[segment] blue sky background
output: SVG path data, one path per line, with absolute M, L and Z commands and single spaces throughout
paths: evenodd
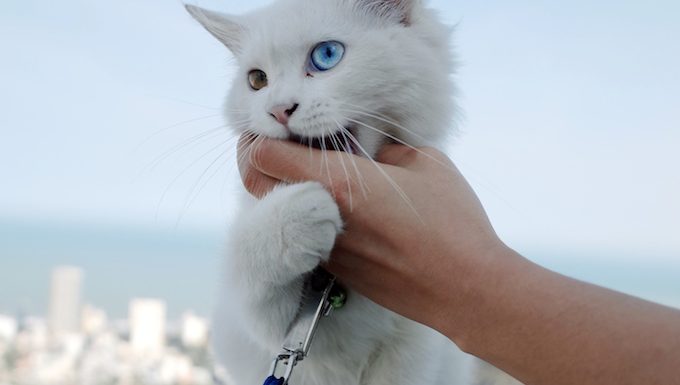
M 43 312 L 49 271 L 56 264 L 73 263 L 86 267 L 86 298 L 122 316 L 131 295 L 167 297 L 172 313 L 191 307 L 208 313 L 218 275 L 221 244 L 239 187 L 234 172 L 231 135 L 226 131 L 208 131 L 223 125 L 218 111 L 234 70 L 228 52 L 187 16 L 178 0 L 61 1 L 5 0 L 0 13 L 0 182 L 0 312 Z M 671 304 L 680 305 L 680 54 L 680 2 L 668 0 L 649 1 L 473 2 L 431 0 L 447 22 L 458 25 L 454 42 L 462 65 L 457 76 L 465 115 L 458 140 L 449 151 L 480 195 L 497 230 L 506 241 L 532 259 L 565 273 Z M 237 13 L 267 2 L 202 1 L 199 5 Z M 201 133 L 208 135 L 157 163 L 157 158 Z

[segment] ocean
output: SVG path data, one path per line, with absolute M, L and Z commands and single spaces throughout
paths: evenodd
M 209 317 L 213 306 L 220 274 L 225 229 L 211 229 L 179 230 L 120 225 L 24 221 L 14 220 L 0 220 L 0 313 L 42 315 L 46 312 L 49 289 L 50 271 L 58 265 L 73 265 L 84 269 L 85 277 L 82 294 L 84 302 L 106 310 L 112 318 L 123 318 L 127 316 L 129 301 L 133 298 L 158 298 L 167 301 L 169 317 L 175 317 L 188 309 Z M 520 253 L 546 267 L 566 275 L 668 305 L 680 308 L 680 259 L 643 256 L 620 258 L 613 253 L 566 252 L 543 246 L 539 249 L 524 245 Z

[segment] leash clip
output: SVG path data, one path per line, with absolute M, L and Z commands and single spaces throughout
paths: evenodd
M 274 360 L 272 364 L 270 372 L 270 376 L 265 380 L 264 385 L 288 385 L 288 382 L 292 374 L 292 372 L 298 361 L 301 361 L 300 353 L 296 352 L 286 352 L 277 356 Z M 278 369 L 282 365 L 286 367 L 283 377 L 276 377 Z
M 346 302 L 346 292 L 335 283 L 335 277 L 321 269 L 317 269 L 305 284 L 300 309 L 296 317 L 289 327 L 283 346 L 283 352 L 276 357 L 272 364 L 270 375 L 265 381 L 264 385 L 287 385 L 295 366 L 306 358 L 308 354 L 319 324 L 322 318 L 329 316 L 333 309 L 340 309 Z M 276 377 L 278 369 L 283 364 L 286 368 L 284 376 L 280 378 Z

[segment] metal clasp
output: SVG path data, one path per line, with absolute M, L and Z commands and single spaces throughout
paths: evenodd
M 312 342 L 322 318 L 330 315 L 333 309 L 337 309 L 343 306 L 346 300 L 346 292 L 335 285 L 335 277 L 319 268 L 305 284 L 300 308 L 286 335 L 283 345 L 283 352 L 276 357 L 272 364 L 269 376 L 263 385 L 287 385 L 295 366 L 306 358 L 309 352 Z M 283 377 L 275 377 L 281 364 L 285 365 L 286 369 Z
M 319 324 L 322 318 L 330 314 L 331 308 L 329 300 L 329 296 L 335 282 L 335 277 L 332 277 L 321 291 L 317 291 L 308 286 L 305 291 L 305 300 L 294 322 L 290 327 L 283 345 L 284 351 L 299 353 L 299 361 L 303 360 L 308 354 Z
M 297 363 L 297 362 L 301 360 L 300 353 L 294 352 L 287 352 L 279 355 L 275 358 L 272 364 L 270 372 L 270 376 L 265 383 L 265 385 L 288 385 L 288 382 L 292 374 L 293 370 Z M 284 372 L 283 377 L 276 377 L 278 369 L 282 365 L 286 367 L 286 370 Z

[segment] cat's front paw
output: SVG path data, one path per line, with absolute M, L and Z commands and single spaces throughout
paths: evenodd
M 331 195 L 322 185 L 316 182 L 305 183 L 287 186 L 273 192 L 271 198 L 276 201 L 272 204 L 281 203 L 277 221 L 280 226 L 281 240 L 289 251 L 283 255 L 290 267 L 299 269 L 303 272 L 311 271 L 321 262 L 327 260 L 334 245 L 336 237 L 342 230 L 342 221 L 338 207 Z
M 239 248 L 253 269 L 263 272 L 269 272 L 273 281 L 287 280 L 311 271 L 321 262 L 327 260 L 334 245 L 336 237 L 342 231 L 342 221 L 338 207 L 331 195 L 321 184 L 313 182 L 278 187 L 257 204 L 248 214 L 244 224 L 240 229 L 237 243 Z

